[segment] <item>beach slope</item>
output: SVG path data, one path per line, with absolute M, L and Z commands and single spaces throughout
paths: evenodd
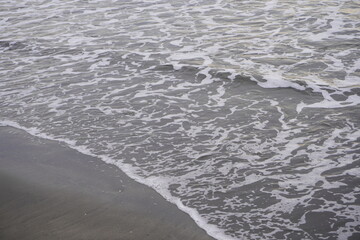
M 125 239 L 158 240 L 185 239 L 208 240 L 212 239 L 186 214 L 182 212 L 174 205 L 165 200 L 153 190 L 132 180 L 116 167 L 105 163 L 96 158 L 87 156 L 56 142 L 37 138 L 21 130 L 8 127 L 0 127 L 0 239 L 38 239 L 57 239 L 78 240 Z

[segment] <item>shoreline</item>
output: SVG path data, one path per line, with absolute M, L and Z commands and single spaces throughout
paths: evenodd
M 115 166 L 106 163 L 95 157 L 87 156 L 57 142 L 32 136 L 24 131 L 11 127 L 0 127 L 0 192 L 0 238 L 7 239 L 132 239 L 185 239 L 208 240 L 213 239 L 202 229 L 185 213 L 181 211 L 174 205 L 168 202 L 154 190 L 133 180 Z

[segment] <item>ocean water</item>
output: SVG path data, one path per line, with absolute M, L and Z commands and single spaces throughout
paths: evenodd
M 162 0 L 3 0 L 0 4 L 0 124 L 24 129 L 34 135 L 61 141 L 82 152 L 116 165 L 134 179 L 153 188 L 192 217 L 197 223 L 216 239 L 360 239 L 360 1 L 354 0 Z

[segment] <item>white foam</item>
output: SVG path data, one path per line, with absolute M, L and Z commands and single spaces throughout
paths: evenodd
M 357 57 L 357 13 L 354 1 L 344 0 L 321 1 L 321 7 L 313 1 L 302 0 L 292 1 L 274 0 L 256 1 L 198 0 L 167 3 L 161 0 L 137 1 L 98 1 L 78 2 L 77 9 L 69 10 L 69 2 L 59 1 L 50 7 L 49 3 L 25 4 L 19 10 L 6 3 L 2 16 L 7 20 L 1 27 L 0 37 L 23 44 L 20 49 L 7 50 L 0 58 L 3 64 L 0 96 L 4 99 L 3 116 L 28 126 L 39 126 L 39 128 L 22 128 L 40 136 L 46 131 L 45 138 L 66 142 L 83 153 L 96 155 L 104 161 L 117 165 L 133 178 L 156 189 L 166 198 L 191 215 L 201 226 L 220 239 L 226 239 L 224 231 L 235 237 L 272 239 L 275 234 L 289 229 L 302 232 L 289 220 L 280 214 L 294 209 L 296 202 L 285 196 L 292 192 L 309 197 L 319 189 L 318 184 L 326 191 L 334 187 L 343 187 L 338 181 L 329 182 L 323 174 L 339 167 L 346 167 L 359 156 L 346 149 L 356 149 L 359 135 L 356 118 L 347 114 L 347 109 L 337 110 L 343 117 L 325 109 L 355 106 L 360 103 L 359 96 L 351 89 L 359 86 L 360 61 Z M 249 78 L 263 88 L 292 88 L 314 92 L 317 96 L 310 96 L 297 106 L 298 115 L 277 95 L 274 99 L 260 94 L 275 92 L 267 90 L 256 92 L 259 87 L 251 85 L 248 92 L 238 86 L 238 76 Z M 257 206 L 256 199 L 264 194 L 280 202 L 264 209 Z M 322 118 L 317 113 L 310 117 L 303 108 L 324 108 L 324 124 L 310 120 Z M 237 189 L 246 188 L 249 184 L 265 187 L 261 190 L 251 189 L 249 199 L 239 196 Z M 336 210 L 337 204 L 331 207 L 331 201 L 326 201 L 325 206 L 317 206 L 322 212 L 326 207 L 340 217 L 350 212 Z M 171 196 L 167 189 L 172 184 L 180 185 L 177 190 L 182 201 Z M 263 234 L 257 227 L 256 221 L 267 222 L 269 233 Z M 158 65 L 173 65 L 175 71 L 156 71 Z M 340 176 L 357 176 L 357 169 L 336 173 Z M 229 73 L 228 79 L 212 77 L 214 72 Z M 297 197 L 301 206 L 308 207 L 305 197 Z M 344 201 L 350 204 L 354 197 L 344 193 Z M 18 123 L 5 121 L 2 123 L 21 128 Z M 254 229 L 244 230 L 240 224 L 249 224 Z M 125 150 L 127 159 L 131 164 L 121 163 Z M 207 221 L 218 223 L 218 227 L 206 225 Z M 310 101 L 322 96 L 323 100 L 315 103 Z M 346 100 L 334 100 L 336 94 Z M 294 100 L 301 98 L 301 93 L 296 93 Z M 348 128 L 337 127 L 345 122 Z M 23 16 L 32 21 L 20 21 Z M 202 215 L 186 205 L 200 210 Z M 349 236 L 348 231 L 338 236 Z M 345 218 L 355 219 L 353 214 Z M 242 211 L 246 206 L 252 210 Z M 274 185 L 267 188 L 272 180 Z
M 266 1 L 265 4 L 264 10 L 268 11 L 273 9 L 276 8 L 278 1 L 279 0 L 272 0 L 270 1 Z

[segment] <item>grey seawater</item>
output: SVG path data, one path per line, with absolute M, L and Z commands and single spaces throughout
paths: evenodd
M 25 129 L 34 134 L 66 142 L 76 149 L 98 156 L 118 166 L 134 178 L 154 188 L 189 214 L 211 235 L 219 239 L 358 239 L 360 230 L 360 76 L 359 23 L 360 3 L 356 1 L 275 1 L 234 1 L 230 0 L 208 1 L 135 0 L 113 1 L 34 1 L 1 1 L 0 13 L 0 123 Z

